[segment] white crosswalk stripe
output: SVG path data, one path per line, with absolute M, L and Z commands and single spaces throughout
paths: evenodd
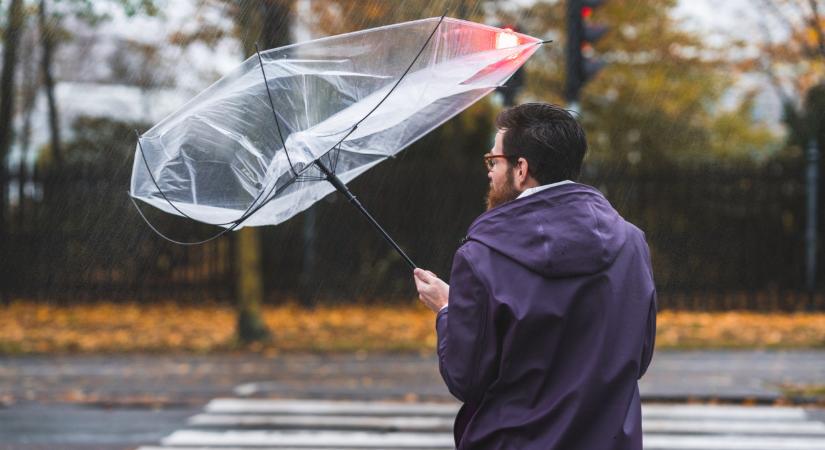
M 309 449 L 342 450 L 371 449 L 440 450 L 453 448 L 452 423 L 458 408 L 457 404 L 368 402 L 305 400 L 215 399 L 206 406 L 203 413 L 190 418 L 186 427 L 164 438 L 160 446 L 144 446 L 137 450 L 264 450 L 305 450 Z M 825 450 L 825 423 L 810 418 L 803 408 L 712 405 L 678 405 L 644 404 L 643 412 L 644 448 L 650 450 Z

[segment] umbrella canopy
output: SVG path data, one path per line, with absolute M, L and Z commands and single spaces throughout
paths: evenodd
M 473 22 L 441 17 L 401 23 L 268 50 L 255 55 L 138 138 L 130 191 L 131 196 L 167 212 L 226 227 L 273 225 L 285 221 L 336 189 L 329 181 L 329 170 L 345 183 L 395 154 L 501 85 L 537 50 L 540 39 Z

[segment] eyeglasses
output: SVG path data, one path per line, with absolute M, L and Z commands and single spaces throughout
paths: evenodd
M 495 167 L 497 158 L 503 158 L 511 161 L 515 158 L 520 157 L 517 155 L 500 155 L 484 154 L 483 158 L 485 165 L 488 171 L 492 171 Z

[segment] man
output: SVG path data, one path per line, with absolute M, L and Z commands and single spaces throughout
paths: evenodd
M 618 450 L 642 448 L 640 399 L 637 380 L 645 373 L 652 356 L 655 332 L 655 292 L 648 249 L 643 232 L 620 217 L 598 190 L 576 182 L 587 146 L 583 129 L 567 111 L 551 104 L 531 103 L 504 110 L 497 119 L 495 145 L 485 158 L 489 171 L 488 210 L 473 222 L 464 243 L 455 254 L 449 286 L 429 271 L 415 269 L 414 277 L 421 300 L 436 313 L 440 372 L 451 393 L 464 403 L 453 426 L 457 449 Z

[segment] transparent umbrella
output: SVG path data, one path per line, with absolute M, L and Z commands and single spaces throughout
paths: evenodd
M 401 150 L 504 83 L 532 55 L 543 41 L 520 33 L 463 20 L 441 17 L 402 23 L 335 36 L 259 52 L 139 137 L 131 181 L 130 196 L 167 212 L 225 228 L 205 241 L 175 243 L 196 245 L 243 226 L 275 225 L 288 219 L 335 190 L 342 192 L 382 233 L 411 267 L 415 265 L 346 188 L 346 183 Z

